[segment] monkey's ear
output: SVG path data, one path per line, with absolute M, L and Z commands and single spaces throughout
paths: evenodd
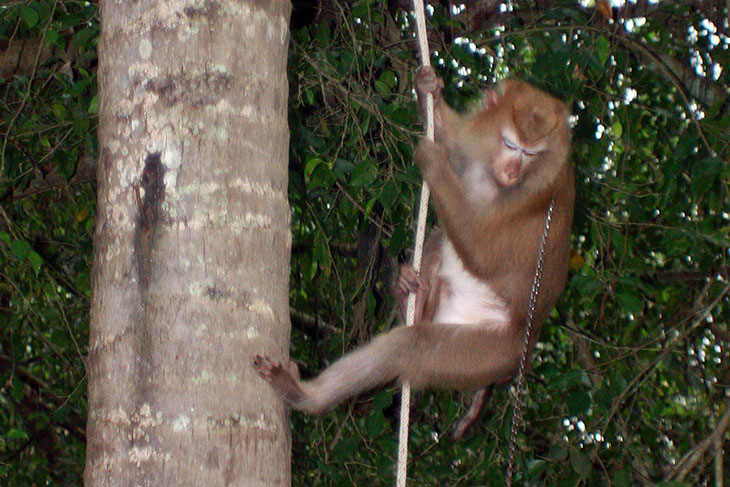
M 484 100 L 484 109 L 489 109 L 494 106 L 497 105 L 500 100 L 500 96 L 496 90 L 489 90 L 485 93 Z

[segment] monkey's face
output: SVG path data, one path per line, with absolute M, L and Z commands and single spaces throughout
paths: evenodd
M 513 187 L 519 183 L 526 169 L 533 163 L 535 158 L 544 149 L 543 144 L 527 144 L 519 137 L 517 131 L 512 127 L 506 125 L 501 129 L 499 140 L 496 141 L 497 150 L 496 154 L 491 162 L 491 172 L 494 179 L 498 186 L 505 188 Z

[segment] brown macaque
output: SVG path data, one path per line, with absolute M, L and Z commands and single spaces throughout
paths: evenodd
M 428 241 L 420 274 L 405 265 L 395 287 L 401 309 L 408 292 L 416 292 L 417 321 L 414 327 L 399 326 L 374 338 L 370 343 L 342 357 L 312 380 L 302 381 L 294 362 L 282 365 L 266 357 L 256 356 L 253 363 L 259 374 L 271 384 L 292 408 L 315 414 L 326 411 L 348 397 L 394 380 L 418 388 L 478 389 L 473 406 L 457 429 L 456 436 L 475 421 L 493 386 L 506 383 L 516 374 L 521 356 L 528 304 L 546 215 L 551 199 L 555 205 L 545 254 L 541 286 L 535 310 L 530 353 L 534 347 L 541 325 L 563 290 L 567 275 L 569 240 L 574 200 L 573 170 L 568 160 L 570 140 L 567 108 L 562 102 L 526 83 L 514 80 L 503 81 L 487 94 L 480 109 L 463 116 L 453 111 L 440 96 L 442 83 L 429 66 L 416 73 L 416 90 L 421 108 L 425 105 L 425 97 L 429 92 L 435 100 L 436 142 L 422 140 L 415 151 L 415 161 L 430 187 L 432 200 L 443 230 L 435 230 Z

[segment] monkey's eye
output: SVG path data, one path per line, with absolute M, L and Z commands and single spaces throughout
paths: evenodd
M 535 149 L 531 150 L 525 149 L 510 139 L 502 135 L 503 144 L 509 149 L 513 151 L 518 152 L 524 156 L 531 157 L 537 155 L 540 151 Z
M 522 152 L 522 148 L 517 144 L 509 139 L 503 136 L 502 135 L 502 139 L 505 146 L 511 150 L 515 151 L 519 151 Z

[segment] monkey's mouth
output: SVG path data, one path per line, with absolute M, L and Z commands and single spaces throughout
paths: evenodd
M 520 181 L 519 175 L 515 177 L 511 177 L 504 172 L 495 173 L 493 178 L 498 187 L 502 189 L 507 189 L 515 187 Z

